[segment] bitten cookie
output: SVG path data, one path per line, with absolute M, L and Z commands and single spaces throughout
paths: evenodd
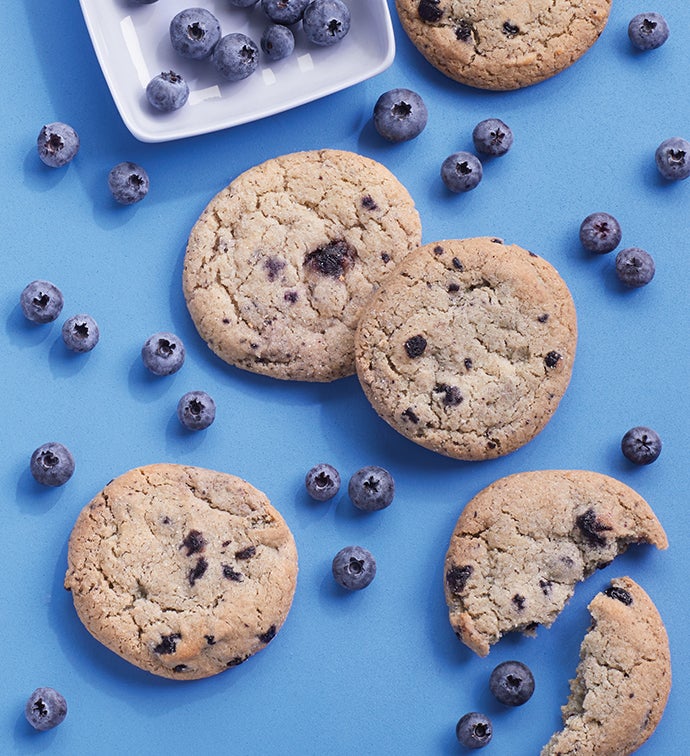
M 445 594 L 451 625 L 459 639 L 480 656 L 486 656 L 491 648 L 505 633 L 517 631 L 532 635 L 538 625 L 550 626 L 571 596 L 577 583 L 608 564 L 631 543 L 650 543 L 663 550 L 668 544 L 666 534 L 647 502 L 632 489 L 614 478 L 591 471 L 548 470 L 518 473 L 500 479 L 481 491 L 466 505 L 455 526 L 445 560 Z
M 449 77 L 470 86 L 492 90 L 511 90 L 530 85 L 548 78 L 568 67 L 585 53 L 596 41 L 607 24 L 612 0 L 452 0 L 395 0 L 401 24 L 412 42 L 430 63 Z
M 278 378 L 311 381 L 328 381 L 354 373 L 353 338 L 362 303 L 389 270 L 421 242 L 421 221 L 410 194 L 390 171 L 378 162 L 354 153 L 332 149 L 289 154 L 270 160 L 243 173 L 211 201 L 191 231 L 184 262 L 183 287 L 189 311 L 201 336 L 219 357 L 237 367 Z
M 547 423 L 568 386 L 576 350 L 577 332 L 575 306 L 565 282 L 548 262 L 515 245 L 505 245 L 498 239 L 477 238 L 430 243 L 409 254 L 365 305 L 356 335 L 356 363 L 358 376 L 367 397 L 381 417 L 410 440 L 445 455 L 468 461 L 502 456 L 529 442 Z
M 195 467 L 167 464 L 156 464 L 131 470 L 109 483 L 81 512 L 70 536 L 65 587 L 71 591 L 77 614 L 90 633 L 111 650 L 138 667 L 161 676 L 176 679 L 194 679 L 210 676 L 240 663 L 272 641 L 288 615 L 296 585 L 297 555 L 294 539 L 286 523 L 261 492 L 235 476 Z
M 598 754 L 602 756 L 626 756 L 637 750 L 652 734 L 660 721 L 669 695 L 672 675 L 667 634 L 658 611 L 645 591 L 630 578 L 613 579 L 609 586 L 595 597 L 588 606 L 593 621 L 581 645 L 580 659 L 568 702 L 562 709 L 564 729 L 554 735 L 541 752 L 541 756 L 574 756 L 578 754 Z

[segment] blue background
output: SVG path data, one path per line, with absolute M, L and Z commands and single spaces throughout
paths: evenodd
M 481 709 L 494 718 L 495 737 L 486 754 L 535 754 L 557 728 L 589 618 L 585 605 L 612 577 L 628 573 L 648 590 L 667 623 L 675 682 L 662 724 L 640 754 L 683 754 L 690 694 L 687 633 L 689 307 L 690 181 L 669 183 L 659 178 L 652 158 L 657 145 L 672 134 L 690 138 L 690 103 L 686 85 L 690 61 L 690 4 L 671 0 L 652 3 L 669 21 L 672 36 L 660 50 L 637 54 L 627 40 L 627 23 L 645 4 L 615 1 L 608 26 L 593 49 L 568 71 L 534 87 L 511 93 L 478 92 L 454 83 L 429 66 L 409 43 L 393 13 L 398 50 L 393 67 L 373 79 L 298 109 L 226 131 L 171 143 L 145 144 L 133 139 L 120 120 L 92 49 L 77 1 L 4 3 L 1 202 L 3 273 L 0 285 L 2 412 L 0 427 L 2 681 L 0 699 L 0 752 L 71 754 L 460 754 L 454 724 L 466 710 Z M 479 235 L 499 236 L 537 252 L 555 265 L 571 288 L 579 313 L 579 347 L 570 388 L 549 426 L 525 448 L 498 460 L 470 464 L 443 458 L 407 442 L 375 416 L 353 376 L 328 385 L 285 383 L 239 371 L 220 362 L 198 337 L 185 308 L 179 280 L 187 233 L 210 198 L 242 170 L 280 153 L 325 147 L 357 151 L 385 163 L 411 191 L 422 217 L 424 241 Z M 80 624 L 62 584 L 69 532 L 80 509 L 108 480 L 134 466 L 162 461 L 195 464 L 238 474 L 266 492 L 288 521 L 298 543 L 301 570 L 292 613 L 271 646 L 235 670 L 187 684 L 155 678 L 127 664 L 93 640 Z M 670 535 L 668 552 L 638 546 L 580 586 L 556 624 L 533 639 L 507 637 L 481 660 L 456 640 L 447 621 L 442 585 L 443 559 L 452 528 L 464 504 L 483 487 L 507 473 L 546 468 L 586 468 L 617 476 L 647 498 Z M 330 504 L 311 503 L 302 489 L 306 469 L 323 460 L 336 465 L 345 479 L 365 463 L 385 465 L 396 476 L 397 496 L 390 509 L 368 516 L 354 510 L 344 491 Z M 626 291 L 615 280 L 613 255 L 591 256 L 578 245 L 578 224 L 595 209 L 612 212 L 623 226 L 622 246 L 643 246 L 656 258 L 657 276 L 647 288 Z M 486 165 L 483 183 L 469 195 L 451 195 L 438 179 L 441 160 L 457 149 L 471 149 L 471 128 L 485 117 L 500 117 L 515 130 L 511 153 Z M 417 139 L 397 146 L 382 142 L 370 123 L 378 95 L 398 85 L 416 89 L 428 103 L 429 125 Z M 506 658 L 521 658 L 533 668 L 538 684 L 532 701 L 517 710 L 503 709 L 489 698 L 486 681 L 493 666 Z M 335 552 L 351 542 L 371 548 L 378 560 L 378 577 L 365 592 L 346 594 L 333 585 L 329 565 Z M 189 355 L 182 371 L 166 380 L 147 376 L 138 356 L 144 339 L 157 330 L 174 330 L 185 342 Z M 72 450 L 78 467 L 62 489 L 41 489 L 28 474 L 31 451 L 47 440 L 60 440 Z M 38 160 L 34 142 L 42 124 L 55 120 L 70 122 L 82 136 L 81 152 L 68 168 L 49 170 Z M 63 289 L 66 307 L 59 322 L 38 328 L 25 321 L 17 304 L 21 289 L 33 278 L 48 278 Z M 37 735 L 23 719 L 25 698 L 39 685 L 53 685 L 68 699 L 69 717 L 57 730 Z M 115 205 L 107 191 L 106 173 L 120 160 L 139 161 L 151 176 L 151 192 L 142 203 L 128 208 Z M 180 394 L 199 387 L 214 395 L 218 405 L 217 422 L 202 434 L 183 433 L 174 414 Z M 660 459 L 649 467 L 635 468 L 620 455 L 620 436 L 638 423 L 653 426 L 665 441 Z M 75 312 L 89 312 L 101 326 L 101 342 L 89 355 L 68 354 L 59 337 L 61 321 Z

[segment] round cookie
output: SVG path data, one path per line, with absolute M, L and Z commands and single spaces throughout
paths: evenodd
M 183 288 L 191 316 L 202 338 L 219 357 L 237 367 L 282 379 L 328 381 L 354 373 L 354 333 L 362 303 L 389 270 L 421 242 L 420 217 L 407 190 L 386 167 L 362 155 L 338 150 L 319 150 L 284 155 L 247 170 L 213 198 L 191 231 L 184 261 Z
M 195 679 L 210 676 L 242 662 L 272 641 L 288 614 L 296 587 L 297 555 L 294 539 L 286 523 L 262 492 L 235 476 L 195 467 L 167 464 L 156 464 L 131 470 L 109 483 L 81 512 L 70 536 L 65 587 L 71 591 L 77 614 L 90 633 L 111 650 L 138 667 L 161 676 L 176 679 Z
M 672 677 L 668 637 L 659 612 L 646 592 L 629 577 L 613 579 L 605 590 L 595 596 L 588 606 L 593 621 L 580 647 L 580 659 L 568 702 L 562 709 L 564 728 L 553 736 L 541 752 L 541 756 L 568 756 L 578 754 L 600 754 L 604 756 L 626 756 L 636 751 L 654 732 L 662 716 L 670 691 Z
M 537 83 L 558 73 L 580 58 L 596 41 L 607 23 L 612 0 L 453 0 L 396 0 L 397 11 L 404 30 L 422 55 L 436 68 L 451 78 L 473 87 L 492 90 L 511 90 Z
M 647 502 L 631 488 L 612 477 L 589 471 L 547 470 L 517 473 L 500 479 L 481 491 L 466 505 L 455 526 L 445 559 L 444 582 L 450 622 L 458 638 L 480 656 L 486 656 L 491 648 L 505 633 L 517 631 L 532 635 L 538 625 L 550 626 L 568 601 L 577 583 L 608 564 L 631 543 L 648 543 L 664 550 L 668 544 L 666 534 Z
M 356 366 L 361 385 L 378 414 L 404 436 L 421 445 L 445 455 L 466 460 L 481 460 L 507 454 L 528 442 L 546 425 L 568 386 L 576 348 L 577 334 L 575 306 L 566 284 L 548 262 L 515 245 L 504 245 L 499 239 L 475 238 L 435 242 L 417 249 L 403 261 L 365 305 L 356 335 Z

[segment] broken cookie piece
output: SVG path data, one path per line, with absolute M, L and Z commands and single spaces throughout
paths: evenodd
M 444 584 L 450 622 L 459 639 L 480 656 L 486 656 L 491 648 L 504 634 L 516 631 L 531 635 L 538 625 L 550 626 L 568 601 L 577 583 L 608 564 L 631 544 L 651 544 L 663 550 L 669 545 L 664 530 L 647 502 L 631 488 L 613 478 L 596 472 L 553 470 L 518 473 L 498 480 L 477 494 L 466 506 L 456 524 L 445 559 Z

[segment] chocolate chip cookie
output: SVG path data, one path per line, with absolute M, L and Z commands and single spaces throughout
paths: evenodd
M 421 243 L 420 217 L 407 190 L 386 167 L 362 155 L 338 150 L 320 150 L 289 154 L 272 159 L 241 174 L 209 203 L 190 233 L 184 262 L 183 288 L 191 316 L 201 336 L 219 357 L 237 367 L 282 379 L 328 381 L 354 373 L 354 332 L 362 303 L 381 280 L 406 254 Z
M 607 23 L 612 0 L 452 0 L 395 0 L 401 24 L 412 42 L 430 63 L 449 77 L 470 86 L 492 90 L 510 90 L 527 86 L 551 77 L 575 62 L 595 43 Z
M 81 512 L 70 536 L 65 587 L 71 591 L 77 614 L 91 635 L 132 664 L 157 675 L 175 679 L 195 679 L 213 675 L 242 662 L 273 640 L 290 610 L 296 584 L 297 554 L 294 539 L 285 521 L 262 492 L 235 476 L 195 467 L 167 464 L 156 464 L 132 470 L 110 482 Z
M 553 736 L 541 752 L 541 756 L 568 756 L 576 754 L 598 754 L 616 756 L 626 756 L 636 751 L 654 732 L 662 716 L 671 688 L 671 667 L 668 637 L 659 612 L 646 592 L 629 577 L 613 580 L 589 605 L 592 623 L 581 645 L 580 659 L 567 704 L 562 709 L 564 728 Z
M 441 241 L 423 246 L 408 255 L 364 306 L 356 335 L 356 363 L 358 376 L 368 398 L 381 417 L 410 440 L 445 455 L 466 460 L 481 460 L 506 454 L 529 442 L 547 423 L 568 386 L 576 350 L 577 332 L 575 305 L 564 281 L 550 263 L 518 246 L 503 244 L 499 239 L 475 238 Z
M 445 593 L 450 622 L 459 639 L 480 656 L 486 656 L 491 648 L 505 633 L 517 631 L 532 635 L 538 625 L 550 626 L 573 593 L 576 584 L 606 565 L 633 543 L 649 543 L 663 550 L 669 545 L 664 530 L 647 502 L 631 488 L 612 477 L 589 471 L 549 470 L 517 473 L 500 479 L 480 492 L 466 505 L 455 526 L 445 560 Z

